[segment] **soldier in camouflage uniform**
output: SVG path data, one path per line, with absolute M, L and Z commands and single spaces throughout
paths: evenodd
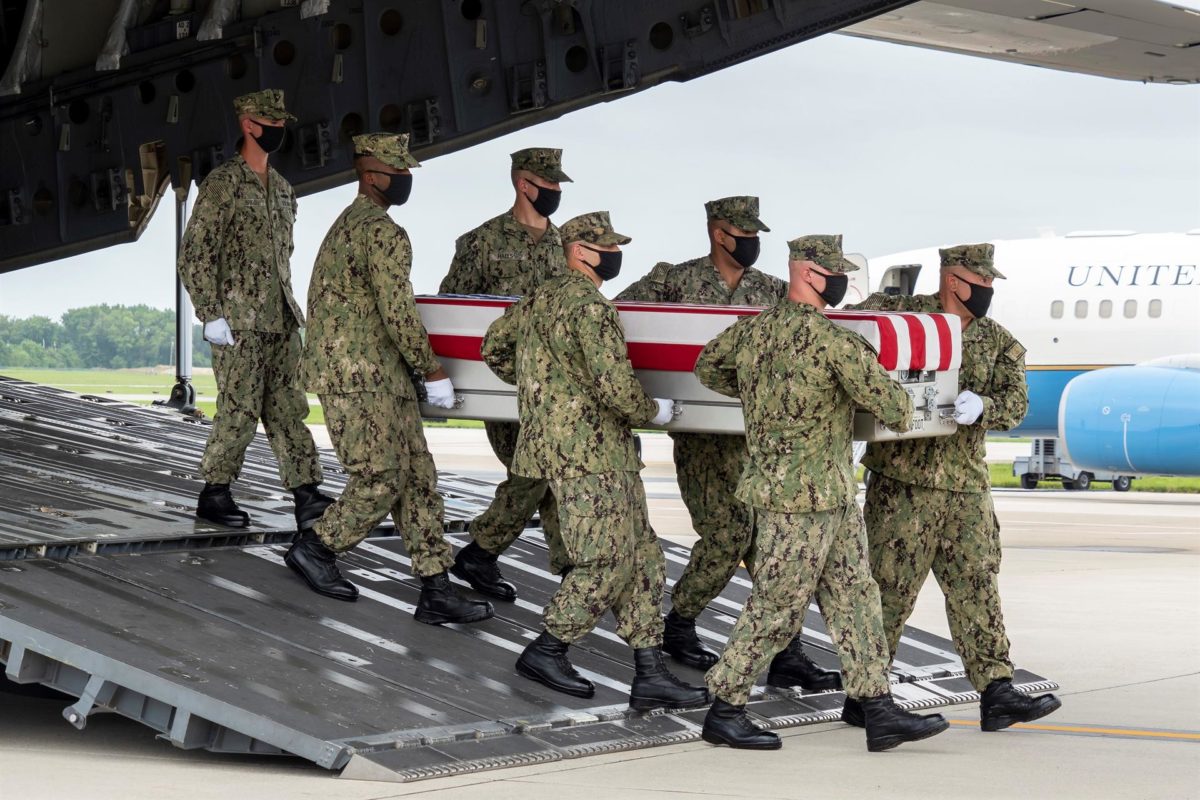
M 614 231 L 607 212 L 594 212 L 571 219 L 562 228 L 568 272 L 548 280 L 512 307 L 488 329 L 482 348 L 483 359 L 501 379 L 517 385 L 521 428 L 512 464 L 514 474 L 548 481 L 558 502 L 564 543 L 571 568 L 545 609 L 543 632 L 525 649 L 517 663 L 517 672 L 561 692 L 591 698 L 595 687 L 576 672 L 565 655 L 570 644 L 585 636 L 605 612 L 613 611 L 619 635 L 635 650 L 635 677 L 629 702 L 636 709 L 698 705 L 708 701 L 707 690 L 682 684 L 664 666 L 661 653 L 662 625 L 659 611 L 664 583 L 664 557 L 649 522 L 631 425 L 664 424 L 672 419 L 672 401 L 650 398 L 634 375 L 617 310 L 598 290 L 601 283 L 619 273 L 620 247 L 631 240 Z
M 1020 423 L 1028 409 L 1023 346 L 1001 325 L 986 315 L 995 278 L 1005 278 L 994 266 L 992 244 L 974 244 L 942 249 L 940 285 L 938 294 L 909 296 L 874 294 L 855 307 L 860 309 L 951 313 L 960 317 L 962 326 L 961 393 L 955 401 L 958 430 L 954 435 L 871 443 L 862 464 L 870 471 L 865 510 L 873 574 L 880 587 L 885 631 L 892 658 L 919 591 L 931 569 L 944 594 L 951 635 L 974 687 L 982 693 L 981 726 L 989 732 L 1044 716 L 1062 706 L 1054 694 L 1030 698 L 1012 687 L 1013 668 L 1003 621 L 998 586 L 1001 547 L 985 457 L 985 439 L 987 430 L 1006 430 Z M 848 703 L 845 721 L 859 725 L 862 716 Z
M 335 450 L 349 477 L 344 492 L 311 531 L 304 532 L 284 560 L 316 592 L 342 600 L 355 601 L 359 592 L 338 570 L 335 556 L 359 543 L 390 511 L 423 587 L 414 618 L 429 624 L 480 621 L 493 615 L 489 603 L 465 601 L 450 584 L 447 569 L 452 562 L 451 550 L 443 535 L 443 502 L 437 490 L 436 469 L 425 440 L 411 372 L 424 376 L 424 389 L 431 403 L 448 409 L 454 402 L 453 386 L 435 358 L 417 311 L 409 278 L 413 253 L 407 233 L 388 216 L 387 209 L 407 201 L 412 181 L 411 169 L 420 166 L 407 149 L 408 135 L 380 133 L 354 137 L 354 164 L 359 180 L 357 197 L 334 223 L 322 243 L 314 265 L 309 294 L 309 325 L 303 362 L 305 386 L 319 394 Z
M 511 178 L 515 192 L 514 207 L 458 238 L 450 270 L 438 289 L 441 294 L 473 294 L 524 296 L 546 280 L 566 273 L 560 230 L 550 220 L 561 198 L 561 183 L 571 181 L 561 167 L 561 149 L 529 148 L 513 153 Z M 534 512 L 538 512 L 549 548 L 551 570 L 559 574 L 569 562 L 562 545 L 555 500 L 545 481 L 514 474 L 511 468 L 519 431 L 517 423 L 488 421 L 484 426 L 493 452 L 506 468 L 506 478 L 497 488 L 493 502 L 486 511 L 469 524 L 472 542 L 458 553 L 452 572 L 481 593 L 509 602 L 516 598 L 516 588 L 504 579 L 497 563 L 499 555 L 521 534 Z
M 866 408 L 885 424 L 902 431 L 911 427 L 913 406 L 904 388 L 890 379 L 863 338 L 830 322 L 819 311 L 846 289 L 846 272 L 857 268 L 832 247 L 833 236 L 799 240 L 800 260 L 790 260 L 789 301 L 736 323 L 707 345 L 696 363 L 696 376 L 710 389 L 742 400 L 750 459 L 737 490 L 737 497 L 753 510 L 757 534 L 752 590 L 718 663 L 705 676 L 715 699 L 702 728 L 705 741 L 749 749 L 776 749 L 782 745 L 776 734 L 756 728 L 744 709 L 762 667 L 798 634 L 810 597 L 816 593 L 841 660 L 847 695 L 861 699 L 868 716 L 868 750 L 881 750 L 944 731 L 949 724 L 937 714 L 926 719 L 900 710 L 891 699 L 878 592 L 867 565 L 866 541 L 851 463 L 851 434 L 855 408 Z
M 251 519 L 234 501 L 229 488 L 240 472 L 246 449 L 253 439 L 260 418 L 276 456 L 283 485 L 293 492 L 297 526 L 309 528 L 333 500 L 318 490 L 322 475 L 313 439 L 304 422 L 309 410 L 307 399 L 296 379 L 304 318 L 292 294 L 289 261 L 293 248 L 292 232 L 297 206 L 293 189 L 268 163 L 268 156 L 284 141 L 284 122 L 296 119 L 285 110 L 282 90 L 265 90 L 237 97 L 233 103 L 243 137 L 238 155 L 213 169 L 203 181 L 183 238 L 177 269 L 212 348 L 214 373 L 218 388 L 217 412 L 200 467 L 205 483 L 198 500 L 197 516 L 223 525 L 245 528 Z
M 733 494 L 748 458 L 744 436 L 672 432 L 674 461 L 681 494 L 699 538 L 692 550 L 690 560 L 672 594 L 672 608 L 665 620 L 664 650 L 676 659 L 696 669 L 706 670 L 716 663 L 717 654 L 700 643 L 695 626 L 696 615 L 722 592 L 742 561 L 750 557 L 753 532 L 750 510 Z M 710 254 L 678 264 L 659 262 L 649 273 L 619 294 L 617 300 L 718 305 L 774 306 L 788 295 L 788 283 L 754 268 L 759 232 L 770 230 L 759 218 L 759 198 L 751 196 L 733 196 L 705 203 Z M 799 635 L 771 663 L 767 683 L 780 687 L 801 686 L 811 692 L 841 688 L 838 673 L 820 668 L 805 655 Z

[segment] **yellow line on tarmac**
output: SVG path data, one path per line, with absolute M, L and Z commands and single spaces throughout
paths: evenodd
M 1011 728 L 1062 733 L 1087 734 L 1106 736 L 1113 736 L 1200 741 L 1200 733 L 1164 731 L 1126 728 L 1100 727 L 1077 725 L 1062 725 L 1031 723 L 1016 723 Z M 952 725 L 978 727 L 978 721 L 953 719 L 949 721 Z

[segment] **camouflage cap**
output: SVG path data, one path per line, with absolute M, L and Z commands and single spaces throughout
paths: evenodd
M 564 245 L 577 241 L 583 241 L 597 245 L 625 245 L 632 241 L 630 237 L 616 232 L 613 228 L 607 211 L 594 211 L 574 217 L 559 227 L 560 234 Z
M 562 155 L 562 149 L 544 148 L 526 148 L 511 154 L 512 170 L 526 170 L 547 181 L 559 183 L 572 181 L 562 169 L 561 161 Z
M 704 204 L 708 220 L 724 220 L 743 230 L 769 232 L 770 228 L 758 218 L 759 208 L 759 198 L 755 196 L 733 196 L 710 201 Z
M 790 260 L 799 261 L 810 261 L 833 273 L 844 273 L 857 270 L 858 266 L 843 256 L 842 235 L 810 235 L 797 238 L 788 242 Z
M 354 151 L 355 156 L 371 156 L 388 165 L 398 169 L 414 168 L 420 166 L 419 162 L 409 153 L 408 147 L 409 135 L 405 133 L 374 133 L 360 135 L 353 137 Z
M 955 246 L 939 250 L 940 262 L 942 267 L 961 265 L 969 271 L 981 277 L 1005 279 L 1005 276 L 994 268 L 994 246 L 989 243 L 981 243 Z
M 284 94 L 282 90 L 274 89 L 266 89 L 242 95 L 234 99 L 233 104 L 237 116 L 248 115 L 270 120 L 281 120 L 294 122 L 297 118 L 286 110 L 284 103 Z

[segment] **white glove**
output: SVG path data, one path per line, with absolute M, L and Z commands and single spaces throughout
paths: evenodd
M 981 397 L 970 391 L 962 391 L 955 400 L 955 422 L 961 425 L 969 425 L 975 423 L 983 413 L 984 405 Z
M 231 346 L 235 344 L 232 332 L 226 320 L 222 317 L 205 324 L 203 331 L 204 339 L 213 344 L 221 346 Z
M 450 378 L 423 382 L 428 404 L 445 409 L 454 409 L 456 401 L 454 387 Z
M 661 426 L 665 425 L 672 421 L 674 417 L 674 401 L 669 399 L 654 398 L 658 408 L 658 412 L 655 417 L 651 420 L 651 425 Z

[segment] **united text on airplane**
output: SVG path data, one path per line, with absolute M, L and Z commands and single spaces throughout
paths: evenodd
M 1176 265 L 1126 265 L 1116 266 L 1090 265 L 1069 267 L 1068 284 L 1077 287 L 1092 285 L 1099 287 L 1108 286 L 1190 286 L 1195 284 L 1197 275 L 1197 266 L 1193 264 L 1180 264 Z

